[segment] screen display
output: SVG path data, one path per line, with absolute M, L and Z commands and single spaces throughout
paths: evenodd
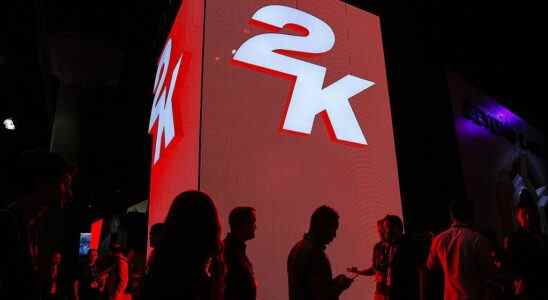
M 86 256 L 91 248 L 91 233 L 80 233 L 79 253 L 80 256 Z
M 165 215 L 172 199 L 155 195 L 159 187 L 181 192 L 190 188 L 197 188 L 211 195 L 220 211 L 225 235 L 228 230 L 228 214 L 236 206 L 252 206 L 257 210 L 257 237 L 247 243 L 247 252 L 253 264 L 258 286 L 258 299 L 276 300 L 288 298 L 287 257 L 292 246 L 304 237 L 314 209 L 324 204 L 333 207 L 340 215 L 340 225 L 336 238 L 326 249 L 334 274 L 346 273 L 346 267 L 368 268 L 371 263 L 373 246 L 379 239 L 375 223 L 387 214 L 402 215 L 392 124 L 379 17 L 339 1 L 327 0 L 271 1 L 239 0 L 235 1 L 206 1 L 203 18 L 203 53 L 201 70 L 189 68 L 186 72 L 200 72 L 202 90 L 196 98 L 177 96 L 177 88 L 194 74 L 178 77 L 172 100 L 175 138 L 160 141 L 159 160 L 152 165 L 151 212 L 151 225 Z M 374 280 L 366 277 L 358 279 L 340 299 L 373 299 Z M 189 112 L 178 108 L 191 102 L 201 104 L 200 121 L 192 124 L 194 118 L 177 120 L 177 113 Z M 172 52 L 165 82 L 169 83 L 173 74 L 180 54 Z M 199 6 L 199 1 L 183 1 L 182 11 L 193 5 Z M 188 181 L 183 172 L 195 172 L 196 181 Z M 176 149 L 185 147 L 195 150 L 185 156 Z M 164 168 L 181 168 L 171 173 Z M 191 60 L 202 54 L 190 53 Z M 163 135 L 170 137 L 168 125 Z M 172 44 L 178 38 L 171 34 Z M 182 161 L 193 159 L 188 165 Z M 177 126 L 186 127 L 179 131 Z

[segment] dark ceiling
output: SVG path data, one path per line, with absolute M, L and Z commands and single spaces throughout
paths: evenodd
M 3 163 L 25 148 L 49 147 L 57 100 L 62 86 L 78 86 L 81 102 L 84 138 L 80 150 L 81 161 L 92 184 L 86 189 L 93 192 L 92 202 L 99 198 L 109 199 L 119 197 L 133 203 L 146 198 L 149 154 L 146 133 L 152 83 L 155 70 L 155 61 L 180 1 L 67 1 L 26 0 L 22 1 L 1 1 L 0 6 L 0 83 L 3 93 L 0 103 L 0 118 L 13 117 L 16 121 L 17 129 L 15 133 L 2 131 Z M 389 26 L 415 26 L 420 33 L 418 41 L 430 54 L 430 63 L 450 68 L 486 91 L 544 133 L 548 131 L 541 106 L 544 91 L 541 42 L 545 19 L 540 17 L 540 4 L 536 7 L 487 1 L 422 1 L 347 1 L 383 16 L 393 11 L 414 15 L 415 24 L 393 24 Z
M 543 40 L 546 30 L 546 18 L 540 4 L 521 5 L 516 2 L 506 1 L 441 1 L 439 19 L 438 39 L 443 46 L 444 61 L 465 76 L 467 80 L 486 90 L 488 94 L 507 106 L 530 124 L 546 134 L 548 128 L 545 119 L 546 111 L 542 106 L 546 85 L 543 78 L 546 47 Z
M 0 118 L 13 117 L 17 129 L 12 132 L 0 129 L 2 166 L 9 166 L 15 156 L 22 151 L 35 148 L 48 149 L 52 146 L 80 168 L 78 188 L 83 203 L 91 204 L 100 211 L 116 210 L 146 199 L 148 192 L 149 140 L 146 133 L 156 58 L 178 5 L 177 1 L 95 1 L 91 2 L 24 0 L 20 1 L 1 1 L 0 6 L 0 41 L 0 84 L 4 92 L 0 104 Z M 4 171 L 0 180 L 10 176 Z M 76 128 L 72 134 L 71 124 Z

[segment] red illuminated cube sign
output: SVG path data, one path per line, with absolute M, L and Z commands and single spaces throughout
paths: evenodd
M 183 190 L 198 189 L 210 194 L 217 204 L 227 232 L 227 215 L 235 206 L 252 206 L 256 208 L 258 229 L 256 239 L 249 242 L 248 252 L 254 263 L 261 299 L 287 299 L 286 258 L 291 247 L 306 232 L 311 213 L 320 205 L 328 204 L 340 212 L 340 227 L 337 238 L 329 250 L 335 274 L 352 265 L 370 265 L 373 244 L 377 241 L 376 221 L 388 213 L 401 215 L 401 207 L 391 118 L 379 20 L 376 16 L 336 0 L 280 1 L 203 1 L 184 0 L 158 63 L 149 129 L 153 138 L 149 225 L 163 221 L 173 198 Z M 345 298 L 372 298 L 373 282 L 362 281 L 345 293 Z

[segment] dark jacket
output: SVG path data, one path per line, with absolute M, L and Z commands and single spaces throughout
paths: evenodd
M 506 241 L 506 248 L 509 267 L 509 270 L 513 277 L 525 280 L 528 291 L 527 292 L 531 299 L 542 299 L 547 290 L 544 280 L 547 274 L 548 238 L 541 233 L 534 233 L 525 231 L 520 229 L 510 235 Z
M 192 259 L 185 254 L 180 248 L 170 247 L 164 248 L 156 248 L 154 260 L 144 278 L 141 293 L 141 300 L 179 299 L 182 300 L 215 300 L 216 293 L 217 288 L 216 284 L 206 271 L 206 266 L 203 262 Z
M 289 255 L 287 264 L 289 287 L 289 300 L 337 300 L 342 290 L 338 289 L 332 277 L 332 272 L 329 260 L 324 252 L 325 246 L 317 244 L 307 234 L 305 237 L 292 248 Z
M 237 240 L 229 233 L 224 242 L 224 261 L 226 265 L 224 300 L 256 300 L 256 286 L 252 264 L 246 254 L 246 246 L 244 242 Z
M 404 236 L 400 241 L 393 244 L 389 261 L 389 270 L 390 300 L 410 300 L 419 299 L 419 272 L 418 274 L 419 257 L 416 243 Z
M 17 295 L 17 299 L 26 300 L 39 299 L 39 280 L 37 272 L 34 271 L 26 234 L 25 228 L 19 215 L 9 210 L 0 210 L 0 233 L 3 243 L 0 249 L 0 299 L 13 299 L 14 295 Z

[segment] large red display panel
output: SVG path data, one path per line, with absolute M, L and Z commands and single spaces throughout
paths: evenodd
M 218 206 L 226 234 L 228 227 L 228 214 L 235 206 L 252 206 L 257 209 L 257 237 L 248 243 L 248 254 L 253 262 L 258 283 L 258 298 L 272 300 L 288 298 L 286 264 L 289 249 L 306 233 L 311 213 L 320 205 L 327 204 L 336 209 L 341 216 L 337 238 L 327 249 L 335 274 L 344 273 L 347 267 L 356 265 L 366 267 L 370 265 L 373 245 L 377 240 L 376 221 L 389 213 L 401 216 L 401 205 L 379 17 L 336 0 L 265 1 L 251 0 L 201 2 L 188 0 L 183 2 L 180 14 L 194 20 L 203 19 L 203 25 L 175 21 L 174 30 L 197 33 L 203 30 L 203 53 L 190 53 L 191 64 L 202 59 L 202 95 L 195 89 L 193 94 L 177 93 L 179 86 L 196 88 L 199 82 L 192 73 L 178 78 L 172 98 L 174 131 L 173 141 L 166 146 L 160 142 L 159 160 L 152 167 L 150 225 L 162 219 L 175 193 L 197 187 L 212 196 Z M 341 299 L 373 299 L 374 282 L 369 278 L 358 279 Z M 173 51 L 167 78 L 175 68 L 178 56 Z M 197 102 L 201 102 L 201 114 L 186 116 L 197 112 Z M 201 13 L 188 7 L 203 7 Z M 197 67 L 187 72 L 199 72 Z
M 199 131 L 200 117 L 203 32 L 203 23 L 204 5 L 203 1 L 183 1 L 163 51 L 159 59 L 158 66 L 155 78 L 153 102 L 149 124 L 149 131 L 152 136 L 152 158 L 149 209 L 149 229 L 154 224 L 163 221 L 173 198 L 182 191 L 198 188 Z

